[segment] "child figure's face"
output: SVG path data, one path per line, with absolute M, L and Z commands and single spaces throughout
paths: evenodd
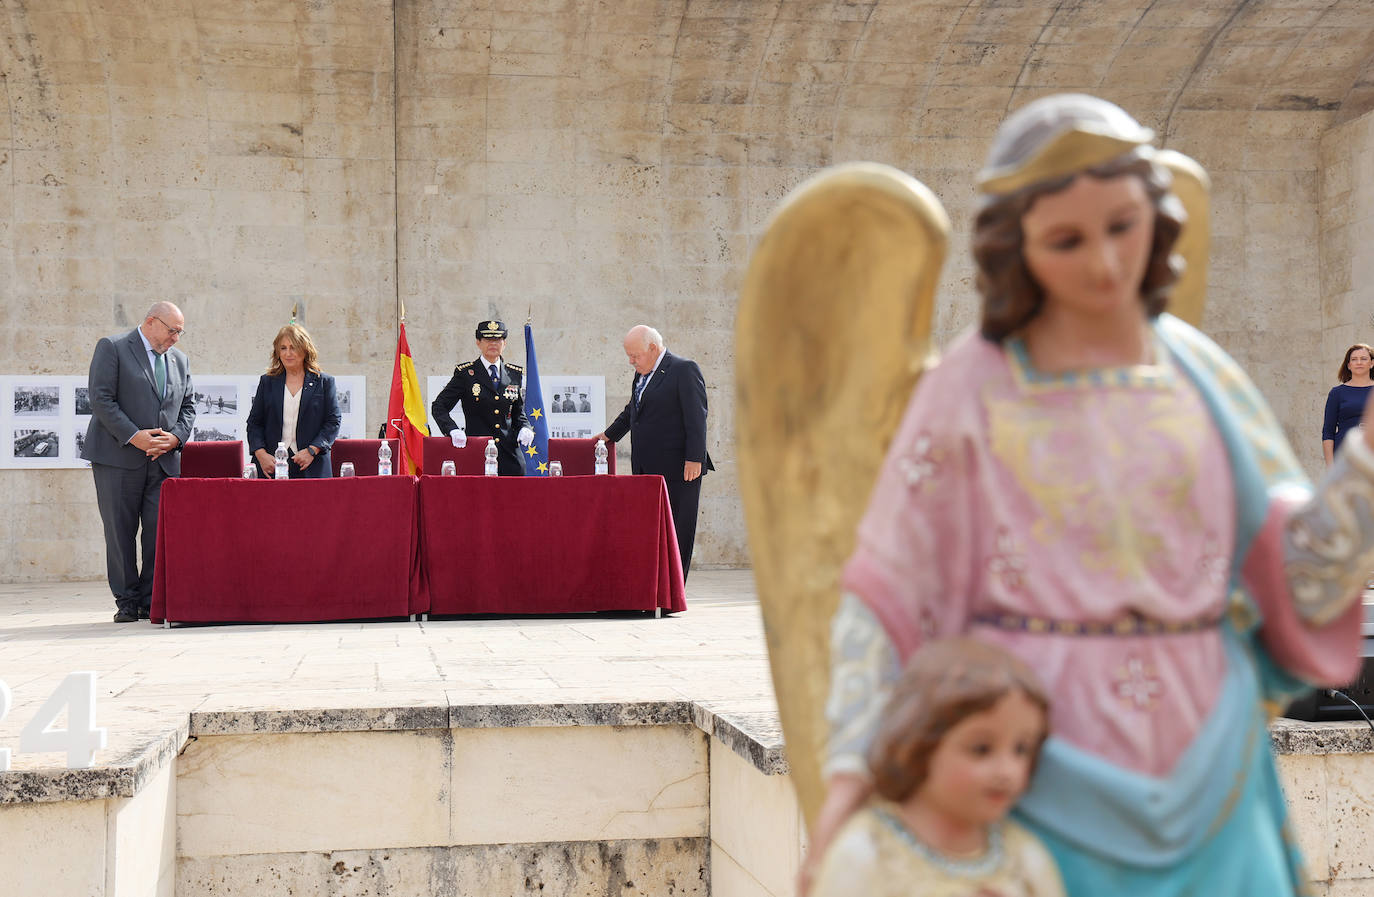
M 1019 690 L 1004 696 L 988 710 L 966 717 L 950 729 L 931 755 L 926 779 L 912 796 L 941 814 L 969 825 L 985 825 L 1002 818 L 1026 788 L 1035 752 L 1043 737 L 1046 722 L 1042 710 Z

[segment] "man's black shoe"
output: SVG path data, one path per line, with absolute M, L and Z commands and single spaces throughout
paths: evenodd
M 121 609 L 114 614 L 113 623 L 126 623 L 137 622 L 139 618 L 136 611 L 132 612 L 128 612 Z
M 151 610 L 149 606 L 140 606 L 137 612 L 138 618 L 142 620 L 146 620 L 150 619 L 150 612 Z

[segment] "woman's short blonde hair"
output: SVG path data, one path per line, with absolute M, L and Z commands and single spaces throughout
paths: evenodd
M 275 376 L 284 373 L 284 368 L 278 356 L 277 348 L 284 338 L 297 348 L 304 356 L 304 369 L 317 374 L 321 372 L 318 362 L 318 351 L 309 334 L 302 325 L 290 323 L 280 329 L 272 342 L 271 354 L 267 374 Z

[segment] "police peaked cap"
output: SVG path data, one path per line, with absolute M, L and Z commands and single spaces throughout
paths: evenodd
M 506 339 L 508 334 L 507 328 L 503 322 L 496 320 L 486 320 L 481 322 L 477 325 L 475 333 L 478 340 L 485 339 Z

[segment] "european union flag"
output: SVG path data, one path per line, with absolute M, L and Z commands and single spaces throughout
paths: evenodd
M 549 472 L 548 440 L 549 434 L 546 408 L 543 400 L 531 324 L 527 323 L 524 328 L 526 352 L 525 359 L 525 394 L 524 405 L 527 417 L 535 433 L 533 444 L 521 450 L 525 456 L 526 476 L 547 476 Z

